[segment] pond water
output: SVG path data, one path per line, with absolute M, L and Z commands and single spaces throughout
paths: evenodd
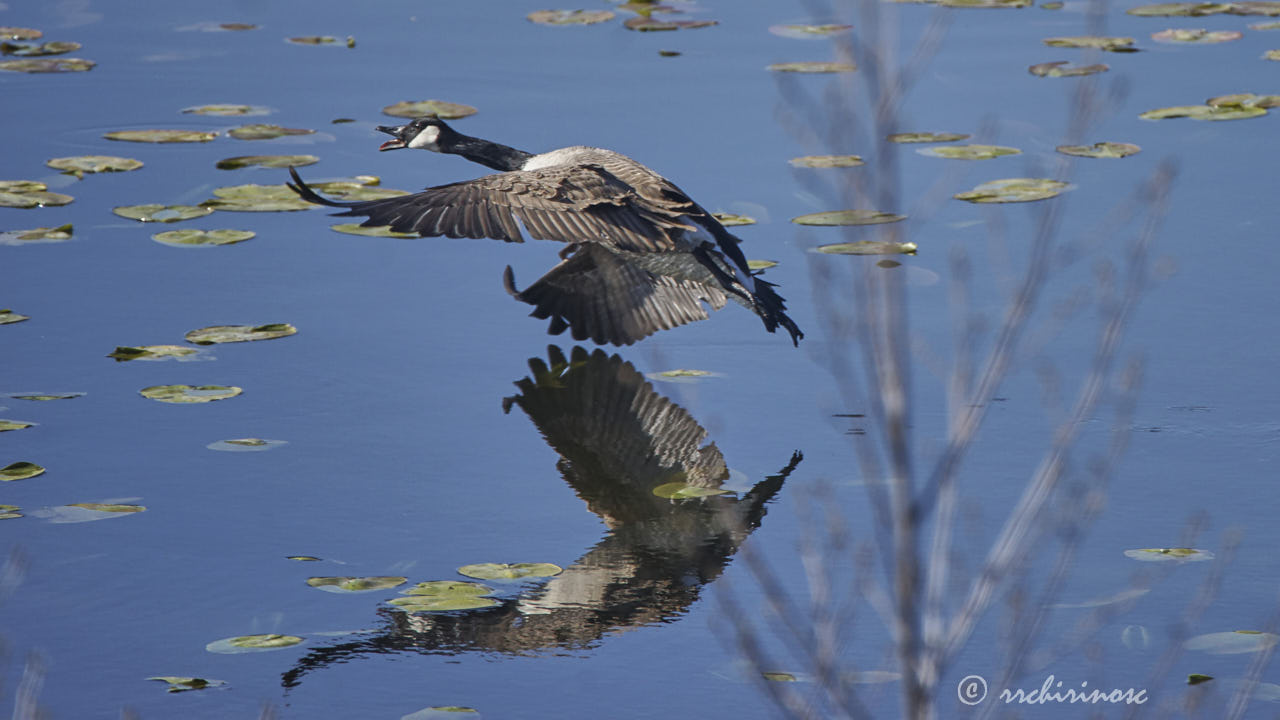
M 1153 271 L 1116 361 L 1143 358 L 1143 380 L 1103 505 L 1076 545 L 1061 591 L 1033 602 L 1078 604 L 1124 591 L 1145 568 L 1124 550 L 1189 546 L 1215 553 L 1214 561 L 1177 563 L 1141 600 L 1103 619 L 1088 644 L 1008 685 L 1037 688 L 1049 672 L 1073 686 L 1148 687 L 1159 704 L 1180 702 L 1188 673 L 1215 675 L 1205 702 L 1224 703 L 1257 654 L 1188 651 L 1160 664 L 1186 635 L 1272 628 L 1278 575 L 1275 472 L 1280 436 L 1276 317 L 1276 118 L 1142 121 L 1138 113 L 1233 93 L 1280 93 L 1280 65 L 1261 58 L 1280 45 L 1280 30 L 1250 30 L 1266 16 L 1132 17 L 1133 0 L 1104 7 L 1098 29 L 1084 4 L 995 10 L 883 4 L 904 53 L 936 17 L 950 20 L 938 51 L 902 101 L 900 131 L 953 131 L 1023 152 L 982 162 L 941 159 L 859 135 L 845 147 L 809 143 L 782 97 L 831 93 L 840 77 L 769 73 L 771 62 L 834 59 L 832 40 L 783 38 L 770 25 L 868 19 L 850 10 L 815 15 L 806 3 L 702 3 L 680 7 L 719 26 L 670 32 L 632 32 L 616 20 L 580 28 L 532 25 L 520 4 L 287 2 L 214 6 L 192 2 L 0 2 L 0 22 L 82 44 L 91 72 L 1 75 L 5 180 L 34 179 L 76 199 L 66 207 L 0 208 L 0 232 L 73 224 L 65 242 L 0 241 L 0 305 L 31 319 L 0 326 L 0 418 L 36 424 L 0 434 L 0 463 L 37 462 L 46 474 L 3 484 L 0 499 L 23 515 L 0 523 L 0 547 L 13 552 L 3 590 L 4 701 L 28 718 L 35 702 L 53 717 L 252 718 L 269 705 L 281 717 L 401 718 L 429 707 L 467 706 L 490 718 L 776 717 L 778 712 L 740 652 L 730 602 L 762 629 L 761 645 L 787 658 L 766 594 L 739 550 L 748 545 L 803 607 L 809 582 L 797 554 L 830 511 L 864 544 L 877 532 L 856 445 L 878 435 L 869 405 L 850 406 L 828 367 L 852 345 L 826 323 L 845 271 L 883 258 L 813 255 L 813 245 L 872 236 L 789 224 L 793 216 L 841 208 L 837 190 L 815 190 L 813 178 L 876 177 L 877 167 L 794 171 L 787 160 L 812 153 L 896 153 L 901 189 L 902 230 L 920 249 L 901 261 L 913 347 L 912 450 L 924 472 L 945 442 L 954 256 L 971 255 L 972 309 L 998 324 L 1036 221 L 1023 205 L 981 206 L 947 198 L 987 180 L 1055 173 L 1078 84 L 1098 82 L 1106 99 L 1084 140 L 1138 143 L 1143 152 L 1123 159 L 1079 159 L 1062 202 L 1062 236 L 1084 239 L 1090 255 L 1055 274 L 1028 335 L 1047 338 L 1040 352 L 1019 356 L 963 466 L 956 567 L 976 570 L 1055 431 L 1037 372 L 1052 362 L 1068 400 L 1090 366 L 1099 321 L 1090 308 L 1055 329 L 1054 309 L 1081 288 L 1094 289 L 1099 261 L 1123 262 L 1129 236 L 1099 221 L 1168 158 L 1179 171 L 1152 247 Z M 479 176 L 480 168 L 454 156 L 376 152 L 384 105 L 431 98 L 478 107 L 459 130 L 532 151 L 582 143 L 617 149 L 666 174 L 710 210 L 751 215 L 758 224 L 736 229 L 748 257 L 778 261 L 769 271 L 807 337 L 797 349 L 737 307 L 602 355 L 555 336 L 501 289 L 505 265 L 526 285 L 556 261 L 554 244 L 360 237 L 332 232 L 323 212 L 223 212 L 166 226 L 112 215 L 119 205 L 197 204 L 223 185 L 284 183 L 283 168 L 215 169 L 234 155 L 311 153 L 321 161 L 300 171 L 310 181 L 376 174 L 386 187 L 410 190 Z M 386 604 L 416 582 L 462 579 L 458 566 L 545 561 L 566 568 L 558 577 L 488 582 L 498 604 L 481 609 L 409 614 Z M 944 671 L 939 716 L 969 716 L 951 688 L 970 673 L 996 681 L 1008 644 L 1003 600 Z M 210 325 L 291 323 L 292 337 L 205 347 L 192 359 L 114 361 L 115 347 L 182 343 L 185 332 Z M 897 672 L 887 630 L 864 604 L 838 654 L 851 669 Z M 88 154 L 136 157 L 143 169 L 75 178 L 45 167 L 50 158 Z M 239 386 L 241 396 L 202 404 L 156 403 L 138 391 L 167 384 Z M 177 228 L 253 230 L 255 238 L 225 247 L 171 247 L 150 236 Z M 1142 53 L 1118 54 L 1045 47 L 1042 38 L 1092 33 L 1135 37 Z M 219 131 L 212 142 L 160 145 L 106 141 L 104 132 L 152 128 Z M 254 633 L 301 636 L 300 646 L 252 653 L 211 653 L 210 642 Z M 1072 468 L 1082 473 L 1109 441 L 1111 408 L 1089 415 Z M 399 588 L 341 594 L 308 586 L 309 577 L 405 577 Z M 1152 32 L 1194 27 L 1244 32 L 1222 44 L 1158 44 Z M 1112 66 L 1099 78 L 1034 77 L 1032 64 L 1081 59 Z M 900 690 L 891 677 L 860 694 L 872 717 L 900 717 Z M 246 142 L 224 132 L 251 121 L 317 130 L 314 134 Z M 691 500 L 657 498 L 651 488 L 674 478 L 735 493 Z M 1040 646 L 1066 639 L 1085 611 L 1063 608 L 1046 619 Z M 264 116 L 222 117 L 181 112 L 214 102 L 263 106 Z M 222 687 L 171 694 L 153 675 L 220 679 Z M 1207 582 L 1217 593 L 1182 635 L 1169 631 Z M 821 573 L 845 584 L 859 565 L 847 551 Z M 1058 559 L 1055 553 L 1031 556 L 1019 572 L 1041 578 Z M 71 503 L 138 504 L 145 512 L 94 514 Z M 1259 693 L 1248 713 L 1270 715 L 1279 693 Z M 333 35 L 332 46 L 292 45 L 286 37 Z M 259 447 L 215 445 L 238 437 L 285 441 Z M 696 379 L 654 376 L 681 367 L 715 373 Z M 1036 714 L 1076 718 L 1078 708 L 1040 706 Z M 208 31 L 221 22 L 251 23 L 255 30 Z M 845 107 L 865 128 L 871 110 Z M 44 402 L 15 395 L 76 393 Z M 813 672 L 781 659 L 777 671 Z M 941 201 L 922 201 L 941 182 Z

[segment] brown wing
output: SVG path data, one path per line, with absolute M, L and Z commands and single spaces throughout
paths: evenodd
M 516 291 L 509 266 L 506 275 L 507 289 L 515 298 L 534 306 L 533 317 L 551 319 L 550 334 L 558 334 L 569 328 L 576 340 L 590 339 L 601 344 L 629 345 L 660 330 L 672 328 L 709 317 L 703 302 L 718 310 L 725 305 L 727 296 L 721 288 L 689 280 L 652 273 L 627 260 L 624 256 L 598 245 L 582 244 L 571 257 L 563 261 L 524 291 Z M 690 263 L 698 262 L 690 255 L 685 255 Z

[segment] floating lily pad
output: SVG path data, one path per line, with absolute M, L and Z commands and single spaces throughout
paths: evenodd
M 529 13 L 526 17 L 530 22 L 543 25 L 590 25 L 609 21 L 616 16 L 613 12 L 606 10 L 542 10 Z
M 396 189 L 375 187 L 378 183 L 378 179 L 367 176 L 357 177 L 358 182 L 336 181 L 315 183 L 311 186 L 318 191 L 343 200 L 375 200 L 403 196 L 410 193 Z
M 817 226 L 848 226 L 882 224 L 903 221 L 907 216 L 878 211 L 862 209 L 857 210 L 847 210 L 829 211 L 807 214 L 794 218 L 790 221 L 800 225 Z
M 287 128 L 272 124 L 248 124 L 228 130 L 227 135 L 239 140 L 264 140 L 290 136 L 296 136 L 314 134 L 315 130 L 299 128 Z
M 1192 105 L 1161 108 L 1141 113 L 1139 118 L 1149 120 L 1158 120 L 1184 117 L 1199 120 L 1219 121 L 1245 119 L 1257 117 L 1268 114 L 1266 108 L 1253 105 L 1222 105 L 1218 106 L 1204 105 Z
M 6 42 L 0 43 L 0 54 L 24 57 L 37 57 L 66 54 L 80 49 L 81 45 L 77 42 L 63 41 L 53 41 L 42 43 Z
M 636 17 L 630 18 L 622 24 L 629 30 L 644 32 L 665 31 L 672 31 L 686 29 L 698 29 L 718 25 L 718 21 L 706 19 L 698 20 L 677 20 L 673 21 L 656 19 L 650 16 L 641 15 Z
M 748 269 L 755 271 L 768 269 L 779 265 L 777 261 L 758 259 L 748 259 Z
M 115 207 L 112 212 L 118 216 L 143 222 L 153 222 L 170 223 L 211 215 L 214 209 L 207 207 L 180 205 L 143 204 L 145 205 Z
M 857 69 L 855 63 L 843 62 L 788 62 L 771 64 L 765 69 L 776 72 L 803 73 L 836 73 L 853 72 Z
M 1168 43 L 1212 44 L 1236 40 L 1243 37 L 1243 33 L 1236 31 L 1211 31 L 1203 29 L 1194 29 L 1179 28 L 1169 29 L 1152 34 L 1151 38 L 1157 42 Z
M 1274 61 L 1280 61 L 1280 49 L 1275 50 L 1271 50 L 1264 52 L 1263 59 Z
M 1266 108 L 1280 107 L 1280 95 L 1259 96 L 1251 93 L 1239 93 L 1229 95 L 1217 96 L 1206 100 L 1205 104 L 1214 107 L 1241 107 L 1239 106 Z
M 204 230 L 189 230 L 176 230 L 163 232 L 152 235 L 152 239 L 165 245 L 189 247 L 229 245 L 245 241 L 255 237 L 255 233 L 250 231 L 226 229 Z
M 394 588 L 407 582 L 407 578 L 399 576 L 371 576 L 369 577 L 312 577 L 306 581 L 309 586 L 329 592 L 342 593 L 355 593 Z
M 33 40 L 43 37 L 43 32 L 37 29 L 20 27 L 6 26 L 0 26 L 0 39 L 13 40 Z
M 150 345 L 146 346 L 119 346 L 107 356 L 119 361 L 144 360 L 161 360 L 173 358 L 189 358 L 196 355 L 202 351 L 190 347 L 177 345 Z
M 1124 552 L 1125 556 L 1136 560 L 1152 562 L 1165 562 L 1169 561 L 1190 562 L 1204 561 L 1213 559 L 1214 555 L 1210 551 L 1188 548 L 1145 548 L 1128 550 Z
M 286 559 L 303 562 L 317 562 L 321 561 L 321 558 L 313 556 L 298 555 L 294 556 L 287 556 Z
M 27 58 L 27 59 L 0 61 L 0 70 L 13 72 L 36 73 L 53 73 L 84 72 L 92 69 L 96 65 L 95 61 L 79 58 Z
M 23 517 L 20 511 L 21 507 L 14 505 L 0 504 L 0 520 L 7 519 L 15 519 Z
M 788 162 L 795 167 L 820 168 L 837 168 L 861 166 L 865 163 L 859 155 L 817 155 L 815 156 L 804 156 L 793 158 Z
M 550 563 L 519 563 L 515 564 L 495 563 L 468 564 L 458 568 L 457 572 L 465 576 L 485 580 L 510 580 L 528 578 L 542 578 L 555 576 L 563 572 L 563 567 Z
M 1031 6 L 1034 0 L 939 0 L 937 4 L 944 7 L 961 8 L 989 9 L 1010 8 L 1021 8 Z
M 1240 630 L 1205 634 L 1190 638 L 1184 644 L 1185 649 L 1204 651 L 1213 654 L 1237 654 L 1259 652 L 1274 646 L 1280 638 L 1275 634 L 1257 631 L 1248 631 Z
M 437 597 L 448 596 L 482 596 L 492 594 L 494 589 L 482 584 L 463 581 L 443 580 L 441 581 L 430 581 L 418 583 L 410 588 L 401 592 L 402 595 Z
M 407 612 L 441 612 L 484 608 L 499 604 L 497 600 L 484 596 L 493 592 L 492 588 L 476 583 L 448 581 L 434 581 L 421 583 L 401 593 L 407 596 L 390 600 L 390 604 Z
M 275 650 L 294 646 L 303 642 L 303 638 L 296 636 L 276 634 L 260 634 L 227 638 L 210 643 L 206 647 L 206 651 L 222 654 L 233 654 Z
M 814 251 L 825 254 L 850 255 L 881 255 L 904 254 L 915 254 L 918 246 L 913 242 L 874 241 L 857 241 L 851 242 L 830 244 L 818 246 Z
M 243 392 L 242 388 L 231 386 L 203 385 L 197 386 L 177 384 L 171 385 L 150 386 L 141 390 L 140 394 L 144 397 L 162 402 L 183 404 L 204 403 L 231 398 L 239 395 Z
M 0 245 L 18 245 L 32 243 L 41 243 L 60 242 L 71 239 L 73 227 L 70 223 L 54 228 L 41 227 L 29 230 L 9 231 L 0 232 Z M 1 319 L 0 324 L 4 324 Z
M 933 143 L 950 142 L 968 139 L 971 135 L 958 133 L 949 133 L 916 132 L 912 133 L 898 133 L 887 136 L 887 138 L 890 142 L 901 143 Z
M 171 129 L 153 129 L 151 130 L 128 130 L 107 132 L 102 136 L 106 139 L 120 141 L 165 144 L 172 143 L 187 143 L 208 142 L 214 140 L 219 134 L 215 131 L 175 130 Z
M 430 99 L 417 101 L 402 101 L 382 108 L 382 112 L 389 116 L 403 118 L 416 118 L 431 115 L 444 119 L 458 119 L 467 117 L 478 112 L 476 108 L 467 105 Z
M 32 401 L 49 401 L 71 399 L 77 398 L 86 394 L 83 392 L 71 392 L 67 393 L 17 393 L 9 394 L 10 398 Z
M 62 206 L 73 202 L 74 198 L 68 195 L 47 191 L 43 183 L 38 183 L 34 181 L 0 181 L 0 207 L 26 208 Z
M 47 190 L 47 185 L 39 181 L 25 180 L 0 180 L 0 192 L 6 193 L 23 194 L 43 191 Z
M 653 488 L 652 493 L 657 496 L 668 499 L 678 500 L 699 498 L 719 495 L 730 494 L 730 491 L 724 489 L 692 485 L 682 482 L 669 482 Z
M 219 441 L 205 445 L 208 449 L 231 452 L 256 452 L 265 451 L 288 444 L 287 441 L 256 438 L 240 438 Z
M 1041 77 L 1076 77 L 1096 74 L 1108 71 L 1110 67 L 1105 64 L 1094 64 L 1083 66 L 1074 65 L 1066 61 L 1058 61 L 1037 64 L 1027 68 L 1031 74 Z
M 949 159 L 980 160 L 992 159 L 1003 156 L 1021 154 L 1021 150 L 1010 147 L 976 144 L 968 145 L 953 145 L 918 149 L 917 153 L 924 155 Z
M 830 24 L 782 24 L 772 26 L 768 29 L 772 34 L 793 39 L 821 39 L 846 34 L 852 30 L 852 25 Z
M 0 325 L 11 324 L 21 322 L 30 319 L 29 316 L 22 315 L 15 312 L 10 309 L 0 309 Z
M 756 224 L 756 220 L 748 216 L 728 213 L 713 213 L 713 215 L 724 227 L 741 226 Z
M 327 45 L 336 45 L 340 42 L 336 37 L 330 36 L 301 36 L 287 38 L 286 42 L 293 44 L 302 45 L 318 46 Z
M 178 28 L 179 31 L 195 31 L 212 32 L 235 31 L 245 31 L 258 29 L 259 26 L 254 24 L 234 22 L 228 23 L 222 23 L 210 21 L 206 21 L 184 26 Z
M 1263 31 L 1280 30 L 1280 21 L 1268 21 L 1270 22 L 1254 23 L 1249 25 L 1248 28 L 1257 31 Z
M 364 226 L 354 223 L 344 223 L 331 226 L 332 230 L 342 233 L 361 236 L 378 237 L 407 238 L 418 238 L 419 236 L 414 233 L 402 233 L 391 230 L 389 226 Z
M 459 714 L 473 714 L 479 718 L 479 711 L 473 708 L 462 706 L 432 706 L 401 717 L 400 720 L 444 720 L 455 717 Z
M 185 339 L 189 342 L 199 345 L 242 342 L 273 339 L 294 335 L 297 331 L 295 327 L 287 323 L 272 323 L 255 326 L 242 325 L 220 326 L 211 326 L 190 331 L 185 334 Z
M 33 427 L 35 423 L 14 420 L 0 419 L 0 432 L 13 431 Z
M 716 376 L 716 373 L 709 371 L 693 369 L 676 369 L 654 373 L 656 377 L 664 379 L 690 378 L 711 377 Z
M 160 681 L 168 683 L 167 692 L 174 693 L 220 687 L 226 685 L 225 681 L 219 680 L 194 677 L 164 676 L 147 677 L 147 680 Z
M 775 682 L 797 682 L 801 680 L 797 675 L 785 672 L 762 672 L 761 675 L 764 679 Z
M 217 210 L 239 212 L 283 212 L 307 210 L 315 206 L 303 199 L 285 185 L 268 185 L 247 184 L 217 188 L 212 192 L 216 198 L 202 202 L 203 207 Z
M 266 107 L 237 104 L 213 104 L 184 108 L 181 112 L 185 114 L 194 114 L 218 116 L 249 116 L 270 114 L 272 110 Z
M 0 468 L 0 481 L 7 482 L 27 479 L 41 475 L 46 471 L 44 467 L 34 463 L 23 461 L 19 461 Z
M 1005 203 L 1037 201 L 1054 197 L 1070 187 L 1066 182 L 1040 178 L 1012 178 L 991 181 L 980 185 L 972 190 L 954 195 L 956 199 L 977 203 Z
M 1142 16 L 1201 16 L 1225 13 L 1233 6 L 1227 3 L 1197 2 L 1176 2 L 1140 6 L 1126 11 L 1129 15 Z
M 300 155 L 262 155 L 238 156 L 224 159 L 217 162 L 215 168 L 225 170 L 231 170 L 254 166 L 272 168 L 304 167 L 315 164 L 320 160 L 317 156 L 306 154 Z
M 1135 39 L 1131 37 L 1083 36 L 1068 36 L 1043 39 L 1043 43 L 1051 47 L 1076 48 L 1092 48 L 1105 51 L 1125 53 L 1130 52 L 1137 52 L 1137 48 L 1132 47 Z
M 1101 142 L 1088 146 L 1083 145 L 1073 146 L 1059 146 L 1055 149 L 1061 153 L 1073 156 L 1096 158 L 1122 158 L 1136 154 L 1142 150 L 1138 145 L 1126 143 L 1106 142 Z
M 63 507 L 73 508 L 77 508 L 95 513 L 100 513 L 111 516 L 144 512 L 148 509 L 144 506 L 128 504 L 104 503 L 73 503 Z
M 53 158 L 45 163 L 48 167 L 60 170 L 65 174 L 81 177 L 86 173 L 115 172 L 130 171 L 143 167 L 143 163 L 135 159 L 113 156 L 88 155 L 82 156 Z

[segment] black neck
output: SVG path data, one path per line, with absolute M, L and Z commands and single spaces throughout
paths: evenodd
M 519 170 L 532 154 L 503 145 L 481 139 L 458 134 L 443 152 L 461 155 L 467 159 L 499 171 L 510 171 Z

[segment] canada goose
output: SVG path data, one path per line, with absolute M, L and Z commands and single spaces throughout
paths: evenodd
M 560 255 L 563 261 L 526 289 L 517 291 L 510 265 L 505 270 L 504 284 L 511 295 L 535 307 L 532 317 L 551 320 L 548 332 L 556 335 L 568 328 L 575 339 L 626 346 L 657 331 L 708 318 L 703 302 L 718 310 L 730 299 L 757 313 L 770 333 L 784 326 L 796 346 L 803 334 L 785 312 L 785 303 L 768 282 L 752 274 L 736 239 L 710 214 L 671 182 L 627 156 L 608 150 L 582 146 L 568 147 L 536 155 L 481 139 L 460 134 L 438 118 L 428 116 L 400 126 L 380 126 L 376 129 L 392 136 L 379 150 L 412 148 L 459 155 L 500 172 L 472 180 L 433 187 L 411 195 L 369 201 L 341 202 L 319 196 L 291 167 L 292 189 L 309 202 L 347 209 L 341 216 L 368 216 L 363 226 L 389 226 L 393 230 L 427 237 L 484 238 L 523 243 L 519 222 L 533 238 L 571 243 Z

